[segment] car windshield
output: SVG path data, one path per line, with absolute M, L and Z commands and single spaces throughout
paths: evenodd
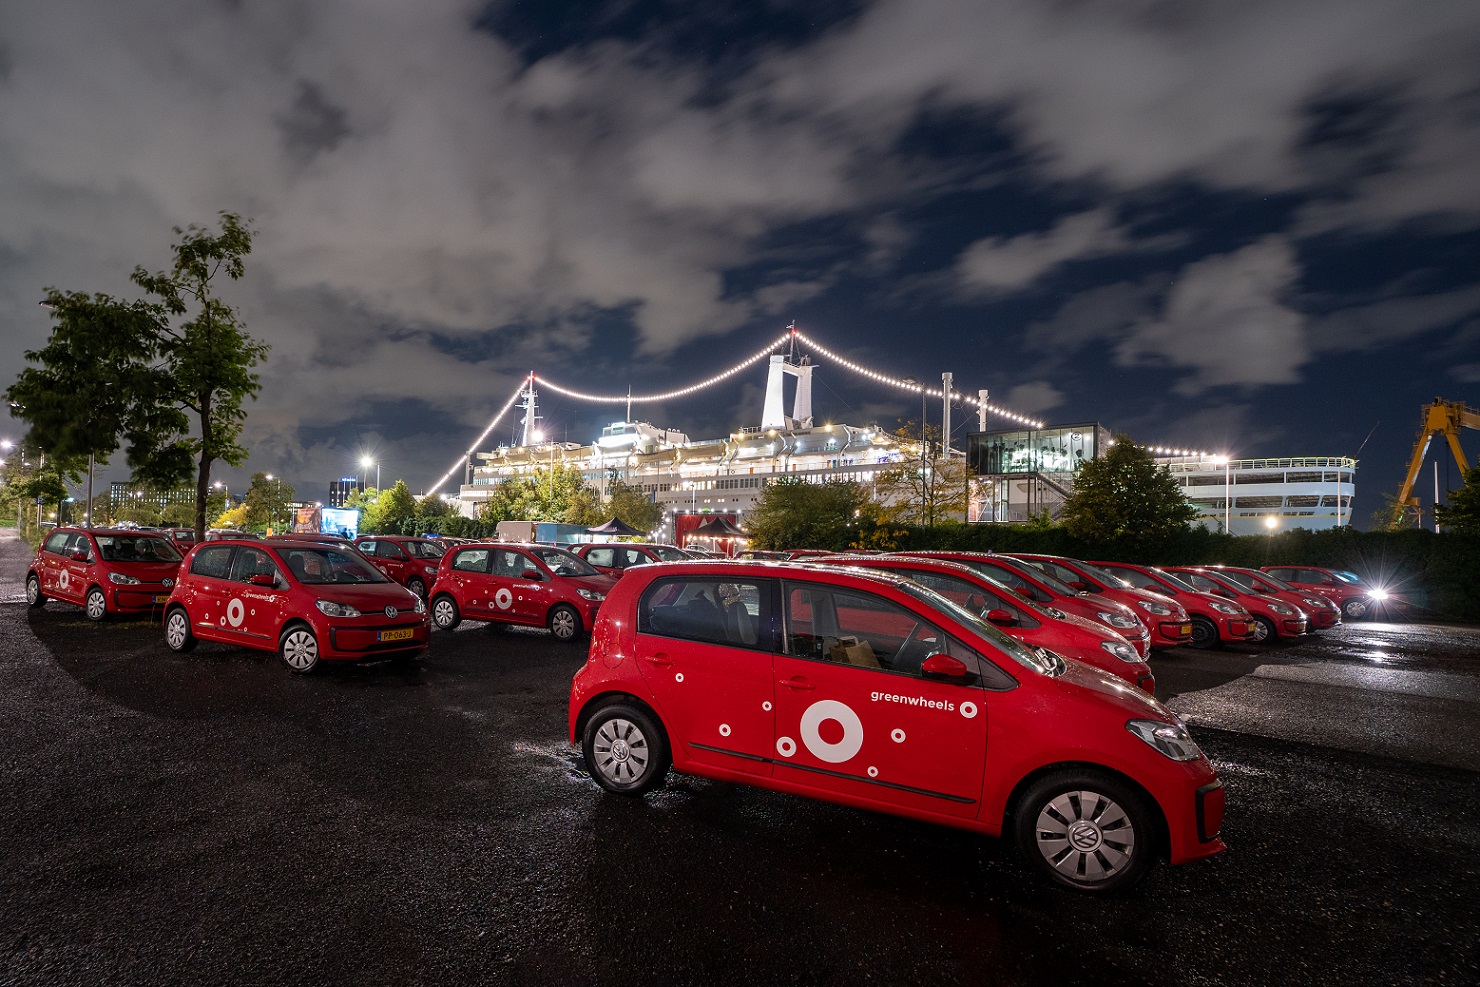
M 1229 592 L 1241 593 L 1253 592 L 1250 587 L 1244 586 L 1222 573 L 1204 571 L 1197 574 Z
M 899 584 L 900 590 L 916 598 L 928 606 L 946 615 L 981 638 L 992 643 L 997 649 L 1025 667 L 1045 675 L 1056 676 L 1063 671 L 1063 665 L 1034 650 L 1027 647 L 978 615 L 952 601 L 943 595 L 912 582 Z
M 402 544 L 407 553 L 414 558 L 427 559 L 440 559 L 445 553 L 445 547 L 433 542 L 428 541 L 424 542 L 407 542 Z
M 1294 586 L 1279 578 L 1266 573 L 1260 573 L 1256 576 L 1252 574 L 1228 573 L 1229 577 L 1244 582 L 1257 589 L 1263 589 L 1270 587 L 1283 591 L 1298 591 Z M 1267 584 L 1267 587 L 1262 587 L 1261 584 Z
M 1159 578 L 1164 580 L 1175 588 L 1185 591 L 1192 592 L 1204 592 L 1183 579 L 1178 577 L 1178 575 L 1158 568 L 1151 567 L 1149 570 Z
M 302 584 L 384 583 L 388 581 L 378 570 L 366 562 L 353 550 L 337 548 L 326 546 L 282 548 L 279 552 L 288 568 Z
M 131 535 L 94 535 L 101 557 L 104 561 L 135 562 L 178 562 L 182 556 L 168 540 L 155 536 Z
M 1337 579 L 1348 584 L 1359 585 L 1363 584 L 1363 579 L 1351 571 L 1333 570 L 1332 573 Z
M 530 554 L 534 555 L 557 576 L 590 576 L 599 574 L 595 568 L 574 554 L 560 549 L 538 547 L 529 549 Z
M 1125 589 L 1134 588 L 1131 583 L 1100 568 L 1083 562 L 1075 562 L 1076 567 L 1093 578 L 1103 583 L 1109 588 L 1118 589 Z
M 682 550 L 668 546 L 653 546 L 651 550 L 653 555 L 663 562 L 686 561 L 696 557 Z

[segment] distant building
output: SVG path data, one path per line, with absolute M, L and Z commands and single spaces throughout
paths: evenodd
M 332 481 L 329 486 L 329 492 L 328 505 L 333 508 L 343 508 L 350 496 L 361 488 L 357 477 L 347 477 Z
M 159 511 L 172 504 L 183 504 L 193 508 L 196 501 L 196 491 L 194 487 L 181 487 L 166 489 L 125 481 L 114 481 L 110 483 L 109 497 L 114 510 L 129 508 L 149 508 Z

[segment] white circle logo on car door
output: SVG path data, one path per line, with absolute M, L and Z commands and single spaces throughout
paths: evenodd
M 507 610 L 511 607 L 513 598 L 511 591 L 507 588 L 499 588 L 495 594 L 494 601 L 498 608 Z
M 857 754 L 861 748 L 864 737 L 863 726 L 859 717 L 849 706 L 834 700 L 821 700 L 808 707 L 801 717 L 800 728 L 801 738 L 808 751 L 821 760 L 831 763 L 846 762 Z M 819 732 L 820 725 L 829 720 L 836 721 L 843 729 L 843 737 L 835 743 L 825 742 Z
M 58 573 L 58 585 L 61 590 L 69 590 L 70 576 L 70 572 L 64 569 Z
M 245 609 L 244 605 L 240 599 L 232 599 L 229 604 L 227 610 L 227 619 L 233 628 L 240 627 L 245 617 Z

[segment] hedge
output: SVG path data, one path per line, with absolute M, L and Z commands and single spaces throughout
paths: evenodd
M 1156 540 L 1141 538 L 1094 544 L 1077 540 L 1061 527 L 1037 529 L 1022 525 L 953 524 L 930 527 L 903 526 L 889 533 L 897 548 L 1046 553 L 1078 558 L 1165 565 L 1226 564 L 1256 568 L 1266 565 L 1305 565 L 1351 570 L 1370 582 L 1401 594 L 1412 606 L 1413 617 L 1462 621 L 1480 621 L 1480 535 L 1438 534 L 1425 530 L 1365 531 L 1344 528 L 1315 531 L 1296 529 L 1269 535 L 1233 536 L 1193 527 Z

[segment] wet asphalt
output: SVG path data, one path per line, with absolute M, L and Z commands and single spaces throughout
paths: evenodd
M 1480 981 L 1480 766 L 1469 753 L 1480 712 L 1480 638 L 1474 628 L 1354 623 L 1302 644 L 1154 656 L 1160 693 L 1185 715 L 1228 785 L 1227 854 L 1188 867 L 1162 868 L 1131 894 L 1106 901 L 1057 890 L 1028 872 L 1007 844 L 952 830 L 737 786 L 671 775 L 667 788 L 640 801 L 605 795 L 585 776 L 564 737 L 567 687 L 585 652 L 539 632 L 497 631 L 476 623 L 436 636 L 422 665 L 339 666 L 307 679 L 289 675 L 274 655 L 205 644 L 189 657 L 170 654 L 156 625 L 142 620 L 91 625 L 76 608 L 0 603 L 0 984 L 604 984 L 1472 984 Z M 0 539 L 0 599 L 13 598 L 28 552 Z

